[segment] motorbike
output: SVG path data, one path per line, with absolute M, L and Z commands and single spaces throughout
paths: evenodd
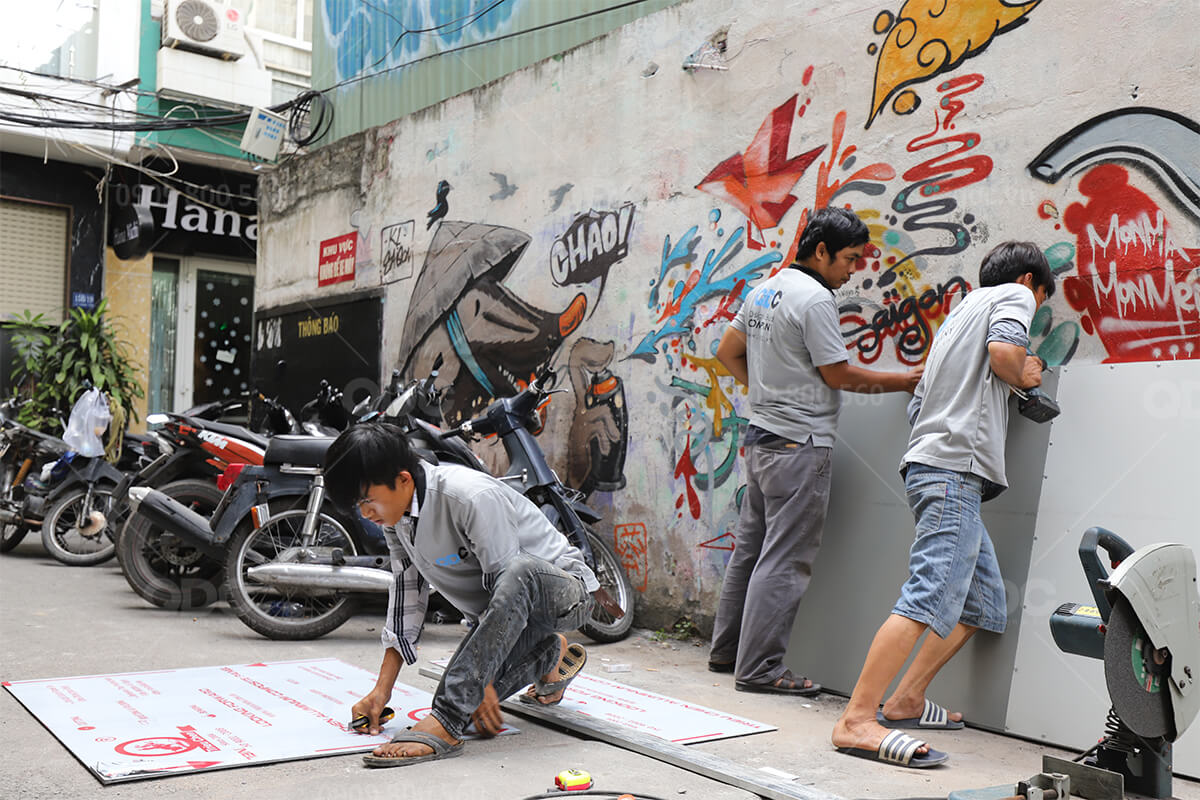
M 27 481 L 36 465 L 55 461 L 69 449 L 62 440 L 20 424 L 15 419 L 18 406 L 12 401 L 6 401 L 0 405 L 0 553 L 9 551 L 16 547 L 30 531 L 42 527 L 45 490 Z
M 159 427 L 155 434 L 171 451 L 136 477 L 125 482 L 113 493 L 117 502 L 125 502 L 133 487 L 152 487 L 195 513 L 207 517 L 216 511 L 233 477 L 221 477 L 234 465 L 262 466 L 269 438 L 240 426 L 184 414 L 151 415 L 147 420 Z M 117 558 L 127 582 L 136 593 L 152 605 L 181 611 L 207 606 L 219 599 L 224 580 L 224 557 L 214 557 L 141 514 L 131 513 L 118 539 Z M 275 435 L 313 430 L 328 431 L 339 422 L 340 395 L 323 381 L 316 398 L 301 410 L 302 423 L 281 403 L 258 392 L 256 399 L 263 411 L 263 430 Z M 193 410 L 208 416 L 227 416 L 232 406 L 211 404 Z
M 276 639 L 312 639 L 336 629 L 352 616 L 362 593 L 386 593 L 392 581 L 389 555 L 381 536 L 372 536 L 365 520 L 349 518 L 326 500 L 322 468 L 324 454 L 333 439 L 281 436 L 271 440 L 262 467 L 243 468 L 210 522 L 154 491 L 137 489 L 139 510 L 214 555 L 224 553 L 228 600 L 242 621 L 261 635 Z M 427 420 L 438 406 L 433 386 L 437 364 L 432 375 L 398 392 L 397 376 L 364 419 L 382 418 L 402 426 L 419 456 L 434 463 L 455 463 L 482 471 L 487 469 L 463 441 L 474 435 L 497 434 L 509 454 L 511 467 L 503 478 L 518 485 L 583 554 L 604 588 L 625 613 L 618 619 L 599 606 L 581 631 L 597 641 L 616 641 L 627 635 L 632 625 L 632 588 L 611 548 L 588 526 L 602 519 L 579 495 L 561 484 L 529 430 L 541 427 L 535 411 L 552 390 L 551 377 L 534 382 L 516 396 L 495 402 L 484 415 L 451 431 L 443 431 Z
M 67 565 L 84 566 L 101 563 L 113 556 L 112 518 L 113 514 L 112 490 L 128 472 L 136 471 L 151 459 L 145 444 L 136 437 L 125 434 L 120 462 L 115 466 L 100 457 L 82 457 L 72 451 L 62 439 L 29 428 L 14 420 L 15 403 L 8 401 L 0 407 L 0 479 L 3 483 L 0 493 L 0 553 L 15 548 L 30 531 L 40 529 L 44 546 L 54 558 Z

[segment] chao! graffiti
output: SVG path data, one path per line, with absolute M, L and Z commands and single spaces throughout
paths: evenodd
M 597 278 L 601 279 L 601 294 L 610 269 L 628 254 L 629 236 L 633 221 L 634 207 L 632 203 L 625 203 L 617 211 L 603 212 L 590 211 L 576 217 L 564 234 L 554 242 L 550 254 L 550 273 L 555 285 L 586 284 Z

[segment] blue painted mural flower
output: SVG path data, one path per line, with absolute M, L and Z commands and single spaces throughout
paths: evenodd
M 381 0 L 368 7 L 359 0 L 321 0 L 327 44 L 333 50 L 337 80 L 345 80 L 403 64 L 416 58 L 424 51 L 431 53 L 442 47 L 452 47 L 466 41 L 478 41 L 499 33 L 510 23 L 516 8 L 524 0 L 506 0 L 493 8 L 494 0 L 410 0 L 405 3 Z M 417 32 L 438 27 L 442 29 L 423 33 Z

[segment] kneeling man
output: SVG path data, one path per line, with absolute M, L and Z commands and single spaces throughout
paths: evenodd
M 421 461 L 412 451 L 401 429 L 386 423 L 364 423 L 344 431 L 327 451 L 325 477 L 328 493 L 338 506 L 357 509 L 363 517 L 382 526 L 389 546 L 394 577 L 382 639 L 386 649 L 375 688 L 352 707 L 352 715 L 368 719 L 360 733 L 379 734 L 380 719 L 402 665 L 416 663 L 415 645 L 423 624 L 430 582 L 474 624 L 447 665 L 428 716 L 363 758 L 370 766 L 397 766 L 455 756 L 461 752 L 463 731 L 472 721 L 480 733 L 493 736 L 503 726 L 499 702 L 523 686 L 534 683 L 526 698 L 534 703 L 556 704 L 587 658 L 582 645 L 568 643 L 562 632 L 576 629 L 589 618 L 599 583 L 581 555 L 529 499 L 490 475 L 456 465 L 435 466 Z M 606 608 L 620 617 L 620 609 L 600 590 Z

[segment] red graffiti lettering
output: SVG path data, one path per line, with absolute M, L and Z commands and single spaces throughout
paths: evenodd
M 1097 335 L 1108 353 L 1107 362 L 1187 359 L 1200 357 L 1200 248 L 1183 248 L 1175 239 L 1163 210 L 1146 194 L 1129 184 L 1129 172 L 1119 165 L 1105 164 L 1093 168 L 1080 181 L 1078 190 L 1090 200 L 1070 205 L 1063 214 L 1064 226 L 1076 236 L 1077 275 L 1066 278 L 1062 285 L 1068 305 L 1083 314 L 1080 324 L 1087 333 Z
M 614 529 L 614 549 L 629 577 L 633 588 L 645 592 L 648 580 L 648 538 L 646 526 L 642 523 L 617 524 Z

